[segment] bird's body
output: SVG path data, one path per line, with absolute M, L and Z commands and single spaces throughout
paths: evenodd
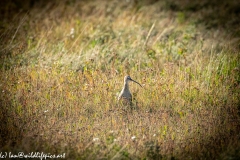
M 129 86 L 127 82 L 125 85 L 124 83 L 124 86 L 122 90 L 119 95 L 118 100 L 120 100 L 122 98 L 129 100 L 127 101 L 132 101 L 132 95 L 129 89 Z
M 124 79 L 124 85 L 122 90 L 119 95 L 118 100 L 118 101 L 122 100 L 125 104 L 128 103 L 126 104 L 131 104 L 132 102 L 132 95 L 129 89 L 129 85 L 128 82 L 131 81 L 132 81 L 138 84 L 142 87 L 139 83 L 132 79 L 131 78 L 130 76 L 125 76 Z

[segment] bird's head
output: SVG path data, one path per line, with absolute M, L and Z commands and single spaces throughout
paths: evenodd
M 134 80 L 128 75 L 124 77 L 124 82 L 127 83 L 129 82 L 127 81 L 132 81 L 138 84 L 142 87 L 141 84 Z

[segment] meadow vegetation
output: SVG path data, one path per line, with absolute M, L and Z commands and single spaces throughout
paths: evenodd
M 40 1 L 33 3 L 21 3 L 17 1 L 7 2 L 2 6 L 0 45 L 0 89 L 1 151 L 17 152 L 22 151 L 26 153 L 38 151 L 49 153 L 66 153 L 67 159 L 235 159 L 240 158 L 240 118 L 240 81 L 239 24 L 239 4 L 233 1 L 223 3 L 203 1 L 199 2 L 179 1 L 116 1 L 84 1 L 65 0 L 53 2 Z M 117 104 L 117 95 L 121 90 L 123 83 L 123 77 L 128 74 L 135 80 L 143 84 L 143 89 L 131 82 L 130 87 L 134 97 L 135 109 L 129 110 Z M 212 14 L 218 12 L 218 16 Z

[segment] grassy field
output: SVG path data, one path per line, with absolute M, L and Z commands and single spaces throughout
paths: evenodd
M 239 25 L 240 7 L 237 1 L 220 2 L 216 1 L 191 2 L 187 0 L 177 1 L 134 1 L 130 0 L 122 1 L 80 1 L 68 0 L 47 2 L 43 1 L 3 1 L 1 6 L 0 41 L 0 102 L 1 108 L 0 112 L 1 128 L 0 151 L 16 153 L 21 151 L 25 153 L 40 152 L 55 154 L 65 153 L 67 159 L 236 159 L 240 158 L 240 51 L 240 34 Z M 129 75 L 135 80 L 142 84 L 143 88 L 133 83 L 129 84 L 134 98 L 134 110 L 128 109 L 117 102 L 117 96 L 123 85 L 123 79 L 124 75 Z

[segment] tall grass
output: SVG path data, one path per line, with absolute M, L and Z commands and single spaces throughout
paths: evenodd
M 108 2 L 102 1 L 101 6 L 95 2 L 80 2 L 66 1 L 55 5 L 51 3 L 47 5 L 50 9 L 43 10 L 35 7 L 22 17 L 19 22 L 13 21 L 5 29 L 1 37 L 2 42 L 1 59 L 1 113 L 2 129 L 1 151 L 8 151 L 15 152 L 22 151 L 27 152 L 41 151 L 53 153 L 66 153 L 66 157 L 71 159 L 166 159 L 175 158 L 179 159 L 212 158 L 236 158 L 239 153 L 239 80 L 240 61 L 239 53 L 227 33 L 206 29 L 201 25 L 191 19 L 186 20 L 185 12 L 170 12 L 165 9 L 167 2 L 157 2 L 153 4 L 145 4 L 129 2 Z M 116 97 L 122 86 L 123 78 L 126 74 L 130 74 L 132 78 L 140 82 L 144 87 L 140 88 L 136 85 L 130 84 L 134 99 L 135 110 L 127 110 L 118 104 Z

